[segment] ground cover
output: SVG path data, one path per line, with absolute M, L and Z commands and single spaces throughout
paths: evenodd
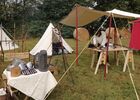
M 107 78 L 108 79 L 104 80 L 104 66 L 101 66 L 98 71 L 98 75 L 94 75 L 95 65 L 91 70 L 90 65 L 92 56 L 89 50 L 85 50 L 79 59 L 79 64 L 77 67 L 74 63 L 70 71 L 64 78 L 57 86 L 48 98 L 48 100 L 136 100 L 135 92 L 134 92 L 131 81 L 130 80 L 128 70 L 125 71 L 127 72 L 122 72 L 124 61 L 124 59 L 121 52 L 119 56 L 120 57 L 120 61 L 119 66 L 116 66 L 113 57 L 113 53 L 110 54 L 109 61 L 111 66 L 109 66 L 109 73 L 107 74 Z M 139 81 L 140 73 L 140 61 L 139 63 L 140 55 L 136 52 L 134 55 L 135 62 L 135 66 L 136 70 L 134 71 L 131 70 L 138 93 L 140 96 L 140 79 Z M 54 76 L 58 79 L 57 80 L 61 77 L 65 70 L 64 69 L 62 57 L 61 55 L 57 56 L 54 56 L 52 60 L 52 64 L 57 65 L 60 70 L 60 74 Z M 38 39 L 28 39 L 26 43 L 26 47 L 29 51 L 33 47 Z M 71 54 L 67 54 L 67 59 L 70 66 L 71 62 L 75 59 L 75 53 Z M 10 62 L 4 62 L 6 63 L 1 63 L 0 68 L 0 74 L 2 74 L 2 73 L 5 68 Z M 74 50 L 75 48 L 75 40 L 71 39 L 66 39 L 66 40 L 70 45 Z M 79 42 L 79 52 L 80 52 L 86 43 L 84 42 Z M 0 81 L 0 87 L 2 87 L 2 83 Z M 72 82 L 71 77 L 73 78 L 74 82 L 75 83 Z

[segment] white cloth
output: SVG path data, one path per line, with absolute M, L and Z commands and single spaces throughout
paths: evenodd
M 95 45 L 99 44 L 104 47 L 105 47 L 106 42 L 107 44 L 106 33 L 103 31 L 101 31 L 101 35 L 99 37 L 95 35 L 94 34 L 93 41 L 94 46 Z
M 37 70 L 37 73 L 36 74 L 26 75 L 21 75 L 18 77 L 11 77 L 11 73 L 10 72 L 5 70 L 3 73 L 6 75 L 7 79 L 7 84 L 16 89 L 20 91 L 26 95 L 33 98 L 33 99 L 38 100 L 43 100 L 48 92 L 52 89 L 57 85 L 57 81 L 56 80 L 50 71 L 45 72 L 41 72 Z

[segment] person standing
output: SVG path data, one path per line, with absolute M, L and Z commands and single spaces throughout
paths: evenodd
M 107 40 L 105 31 L 102 27 L 97 34 L 93 36 L 93 41 L 92 41 L 94 46 L 97 47 L 99 47 L 101 50 L 101 48 L 105 48 L 106 46 Z

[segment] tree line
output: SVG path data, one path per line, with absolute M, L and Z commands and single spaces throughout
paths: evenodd
M 135 13 L 140 13 L 140 1 L 138 0 L 1 0 L 0 3 L 0 22 L 9 32 L 13 34 L 13 33 L 16 34 L 17 37 L 22 37 L 26 35 L 32 37 L 37 37 L 41 36 L 44 32 L 46 28 L 50 22 L 55 23 L 57 23 L 69 13 L 72 9 L 76 3 L 81 5 L 86 6 L 92 7 L 96 9 L 105 11 L 107 10 L 111 10 L 115 8 Z M 64 30 L 63 30 L 67 37 L 69 34 L 72 29 L 67 27 L 64 27 Z M 93 26 L 96 26 L 98 24 L 93 24 Z M 96 5 L 94 4 L 97 3 Z

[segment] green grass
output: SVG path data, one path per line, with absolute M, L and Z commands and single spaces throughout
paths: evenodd
M 70 71 L 57 86 L 48 98 L 47 100 L 136 100 L 135 92 L 134 92 L 131 81 L 129 77 L 128 69 L 126 72 L 122 72 L 124 60 L 124 59 L 121 52 L 120 55 L 120 61 L 119 66 L 116 66 L 113 57 L 113 53 L 111 53 L 109 58 L 111 66 L 109 66 L 109 73 L 107 74 L 107 78 L 108 79 L 104 80 L 104 66 L 101 66 L 98 71 L 97 75 L 94 75 L 95 65 L 92 70 L 90 67 L 91 61 L 92 56 L 88 50 L 85 50 L 79 59 L 79 64 L 77 67 L 74 63 Z M 139 59 L 140 61 L 140 57 L 139 53 L 134 55 L 135 61 L 135 66 L 136 70 L 132 72 L 137 91 L 140 96 L 140 81 L 139 76 L 140 78 L 140 64 Z M 64 72 L 63 60 L 61 55 L 58 56 L 54 56 L 52 60 L 52 64 L 54 64 L 59 67 L 60 71 L 60 73 L 59 74 L 55 76 L 58 81 Z M 31 39 L 26 42 L 26 45 L 29 51 L 33 47 L 38 39 Z M 75 59 L 75 53 L 71 54 L 67 54 L 67 59 L 70 66 L 71 62 Z M 66 41 L 70 44 L 73 49 L 75 48 L 75 40 L 71 39 L 66 39 Z M 4 69 L 4 68 L 11 62 L 6 62 L 0 65 L 0 72 L 1 74 Z M 79 52 L 80 52 L 86 43 L 82 42 L 79 42 Z M 72 77 L 74 81 L 74 85 L 71 78 Z M 1 82 L 0 86 L 2 86 Z

